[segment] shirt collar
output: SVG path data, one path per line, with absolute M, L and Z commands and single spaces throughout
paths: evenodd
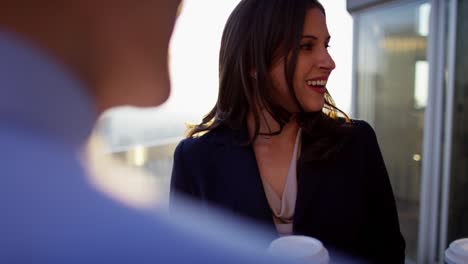
M 95 121 L 97 117 L 97 113 L 85 87 L 59 64 L 40 50 L 10 33 L 0 31 L 0 126 L 17 126 L 39 135 L 45 135 L 76 147 L 83 145 L 91 132 Z

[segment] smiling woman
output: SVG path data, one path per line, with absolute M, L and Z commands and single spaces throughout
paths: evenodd
M 313 8 L 308 11 L 304 25 L 303 33 L 299 40 L 299 50 L 291 52 L 291 55 L 297 57 L 294 67 L 295 71 L 293 78 L 294 90 L 291 97 L 287 79 L 291 77 L 284 74 L 285 65 L 288 61 L 284 55 L 273 66 L 271 70 L 271 76 L 273 81 L 274 87 L 277 87 L 276 98 L 275 100 L 280 101 L 281 99 L 293 97 L 294 100 L 289 100 L 285 106 L 289 112 L 298 112 L 302 110 L 308 112 L 321 111 L 325 103 L 334 106 L 331 101 L 326 102 L 324 95 L 327 93 L 326 84 L 331 73 L 335 67 L 335 63 L 328 52 L 327 49 L 329 45 L 330 37 L 325 21 L 325 14 L 321 9 Z
M 176 147 L 171 183 L 172 196 L 182 193 L 202 203 L 213 204 L 270 227 L 274 236 L 297 234 L 319 238 L 327 248 L 344 253 L 355 259 L 364 259 L 376 263 L 404 263 L 405 243 L 400 232 L 394 198 L 386 170 L 373 129 L 365 121 L 351 120 L 335 106 L 328 91 L 328 78 L 336 66 L 328 51 L 330 38 L 323 6 L 317 0 L 242 0 L 232 12 L 224 29 L 220 50 L 219 71 L 219 94 L 216 104 L 200 124 L 193 127 L 188 136 Z
M 141 109 L 118 108 L 108 112 L 103 116 L 97 130 L 105 139 L 111 149 L 123 150 L 134 145 L 150 145 L 156 142 L 182 136 L 185 128 L 184 122 L 197 123 L 200 117 L 209 111 L 217 99 L 219 50 L 222 31 L 228 17 L 240 0 L 234 0 L 212 1 L 208 0 L 184 0 L 179 11 L 179 17 L 171 40 L 169 68 L 171 77 L 171 93 L 167 103 L 156 109 Z M 346 11 L 344 0 L 327 0 L 322 2 L 327 8 L 327 20 L 331 21 L 329 29 L 332 36 L 330 52 L 338 65 L 327 82 L 328 89 L 342 110 L 349 113 L 350 107 L 351 77 L 351 55 L 352 51 L 350 39 L 352 37 L 350 16 Z
M 169 189 L 173 150 L 184 134 L 186 122 L 195 123 L 216 104 L 218 93 L 217 89 L 219 83 L 218 68 L 219 52 L 223 29 L 227 19 L 240 0 L 225 0 L 221 1 L 201 0 L 185 0 L 179 11 L 179 15 L 171 42 L 169 67 L 171 78 L 171 95 L 167 102 L 159 108 L 141 109 L 125 107 L 113 109 L 101 117 L 97 130 L 108 145 L 108 149 L 105 153 L 112 152 L 114 157 L 123 161 L 134 169 L 144 169 L 154 177 L 149 182 L 156 182 L 162 193 L 161 197 L 166 197 Z M 346 56 L 351 56 L 346 51 L 350 49 L 347 31 L 343 32 L 343 27 L 336 28 L 337 18 L 341 22 L 347 14 L 344 3 L 338 4 L 337 0 L 331 0 L 327 12 L 327 20 L 332 21 L 329 26 L 332 47 L 328 49 L 339 66 L 335 69 L 326 82 L 327 89 L 345 110 L 349 109 L 348 103 L 350 97 L 346 95 L 351 86 L 347 76 L 351 69 L 345 65 L 348 61 Z M 305 36 L 302 42 L 301 54 L 308 57 L 311 53 L 310 48 L 318 42 L 314 39 Z M 321 73 L 320 76 L 312 76 L 307 82 L 315 82 L 315 87 L 326 80 Z M 145 160 L 134 159 L 134 149 L 143 149 L 146 156 Z M 333 48 L 340 43 L 339 49 Z M 309 100 L 302 101 L 308 105 Z M 318 43 L 322 48 L 324 43 Z M 281 71 L 281 65 L 276 68 Z

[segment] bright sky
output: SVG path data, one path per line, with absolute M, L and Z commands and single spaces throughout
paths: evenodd
M 228 16 L 240 0 L 184 0 L 184 6 L 177 22 L 171 42 L 170 55 L 170 68 L 172 83 L 171 95 L 168 101 L 161 107 L 157 109 L 140 110 L 130 109 L 120 109 L 113 111 L 113 122 L 112 130 L 125 130 L 124 134 L 132 132 L 128 130 L 149 130 L 154 122 L 163 122 L 181 118 L 181 121 L 198 122 L 213 106 L 216 101 L 218 85 L 218 56 L 222 32 Z M 329 90 L 339 107 L 349 114 L 351 95 L 352 38 L 352 20 L 346 9 L 346 0 L 321 0 L 327 13 L 327 20 L 330 33 L 332 37 L 330 52 L 336 63 L 337 67 L 331 76 L 328 85 Z

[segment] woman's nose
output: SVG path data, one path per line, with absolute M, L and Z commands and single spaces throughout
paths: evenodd
M 326 70 L 331 71 L 335 69 L 336 65 L 333 59 L 329 53 L 328 50 L 325 50 L 321 57 L 319 65 L 320 68 Z

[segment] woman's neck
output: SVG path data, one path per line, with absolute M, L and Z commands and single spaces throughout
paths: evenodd
M 260 134 L 255 141 L 255 144 L 268 143 L 272 143 L 285 140 L 290 140 L 294 142 L 298 132 L 299 126 L 294 115 L 293 115 L 288 123 L 286 123 L 281 131 L 278 135 L 270 136 L 261 134 L 268 134 L 273 133 L 280 130 L 280 126 L 277 121 L 273 118 L 269 112 L 265 110 L 260 110 L 259 123 L 259 132 Z M 250 138 L 253 138 L 255 131 L 255 121 L 254 116 L 252 112 L 250 112 L 247 117 L 247 123 L 249 135 Z

